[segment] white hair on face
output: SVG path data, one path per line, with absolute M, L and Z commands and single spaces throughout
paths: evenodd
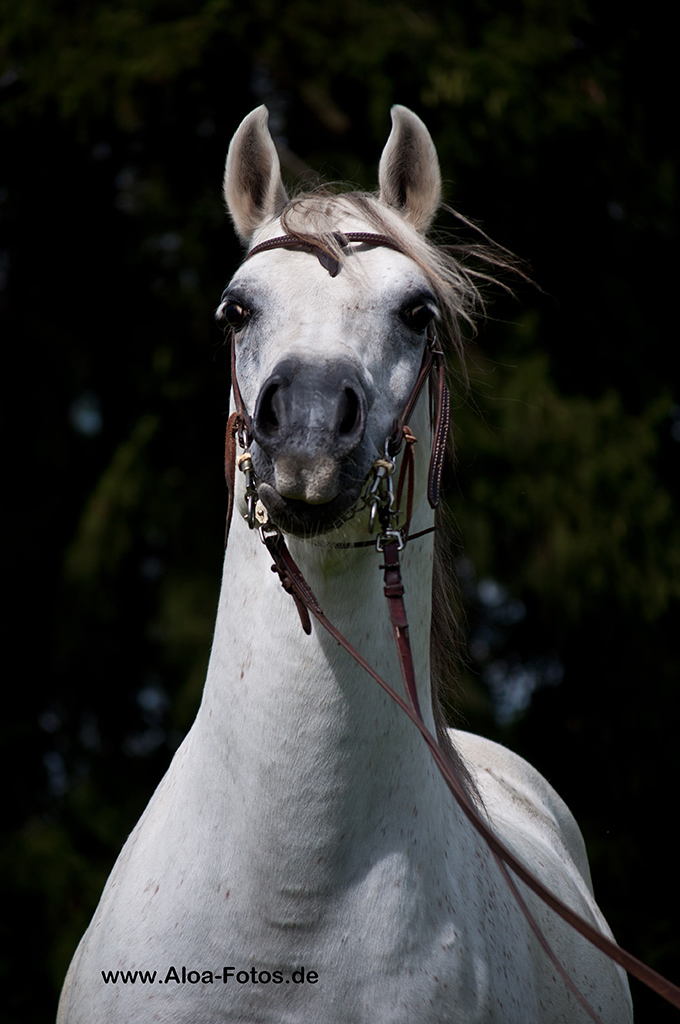
M 467 327 L 469 334 L 474 335 L 476 319 L 484 315 L 485 306 L 480 287 L 488 283 L 497 284 L 506 291 L 510 289 L 494 277 L 494 271 L 510 270 L 523 276 L 515 257 L 482 234 L 483 241 L 477 244 L 444 246 L 433 243 L 411 225 L 398 210 L 387 205 L 375 194 L 360 192 L 334 193 L 325 187 L 316 191 L 303 193 L 291 199 L 281 213 L 281 224 L 286 233 L 321 246 L 334 256 L 341 264 L 346 261 L 347 253 L 337 236 L 342 233 L 342 224 L 347 220 L 364 222 L 376 232 L 385 235 L 424 272 L 439 304 L 441 316 L 440 327 L 464 366 L 464 336 L 462 326 Z M 466 227 L 479 231 L 470 221 L 449 210 Z M 488 272 L 465 265 L 471 260 L 489 268 Z

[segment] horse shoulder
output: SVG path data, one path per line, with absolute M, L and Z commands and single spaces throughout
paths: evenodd
M 493 741 L 460 730 L 450 730 L 453 742 L 467 763 L 477 784 L 490 825 L 499 837 L 512 851 L 552 892 L 611 938 L 612 934 L 595 900 L 584 840 L 569 808 L 542 775 L 520 756 Z M 632 1007 L 625 972 L 559 920 L 534 894 L 524 889 L 524 895 L 541 929 L 562 962 L 567 965 L 580 990 L 606 1021 L 632 1022 Z M 553 973 L 543 956 L 540 962 L 547 968 L 546 981 Z M 581 1019 L 578 1013 L 572 1018 L 564 1008 L 565 1018 L 557 1014 L 558 1019 Z
M 550 848 L 566 868 L 573 864 L 592 898 L 593 888 L 584 840 L 574 817 L 566 804 L 555 790 L 535 768 L 520 756 L 502 745 L 483 737 L 459 730 L 450 730 L 454 744 L 471 768 L 491 824 L 514 851 L 528 860 L 532 860 L 532 848 Z M 517 834 L 523 836 L 527 842 L 517 849 Z

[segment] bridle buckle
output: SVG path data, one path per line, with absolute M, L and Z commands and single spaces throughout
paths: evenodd
M 376 551 L 382 554 L 389 543 L 397 542 L 397 550 L 400 551 L 405 547 L 404 529 L 386 528 L 376 537 Z

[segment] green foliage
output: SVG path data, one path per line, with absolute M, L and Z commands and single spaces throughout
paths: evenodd
M 143 416 L 133 431 L 131 437 L 120 445 L 111 462 L 101 477 L 84 510 L 76 538 L 67 555 L 65 568 L 67 578 L 85 585 L 99 585 L 102 577 L 111 577 L 132 544 L 131 525 L 134 513 L 142 500 L 149 470 L 143 458 L 144 450 L 158 428 L 158 417 L 150 415 Z
M 374 127 L 381 130 L 394 90 L 390 72 L 396 67 L 425 107 L 469 111 L 477 138 L 501 131 L 507 137 L 532 145 L 541 134 L 600 119 L 611 100 L 605 91 L 612 75 L 604 61 L 594 70 L 579 55 L 574 27 L 590 21 L 589 11 L 580 0 L 557 5 L 546 0 L 495 9 L 488 5 L 443 8 L 434 4 L 397 3 L 390 6 L 353 0 L 319 5 L 307 0 L 291 0 L 283 5 L 257 0 L 244 9 L 226 0 L 211 0 L 200 7 L 185 2 L 78 5 L 64 15 L 55 2 L 51 10 L 5 0 L 3 43 L 12 59 L 21 63 L 26 89 L 21 106 L 35 110 L 55 100 L 63 117 L 101 115 L 113 107 L 121 127 L 134 131 L 144 114 L 138 105 L 142 85 L 159 86 L 199 67 L 217 42 L 227 55 L 247 39 L 254 59 L 273 71 L 286 87 L 297 88 L 312 111 L 333 133 L 343 134 L 351 125 L 338 94 L 338 85 L 371 82 L 369 110 Z
M 456 419 L 461 497 L 453 504 L 466 549 L 481 575 L 498 575 L 515 588 L 528 588 L 547 610 L 563 619 L 564 628 L 593 611 L 612 592 L 622 613 L 652 620 L 666 612 L 672 599 L 680 597 L 680 531 L 672 494 L 658 481 L 659 434 L 667 424 L 671 403 L 668 396 L 657 399 L 639 416 L 626 415 L 619 394 L 610 390 L 596 400 L 559 394 L 549 376 L 547 358 L 540 354 L 513 366 L 498 365 L 487 374 L 476 398 L 478 410 L 459 410 Z
M 1 41 L 14 61 L 20 62 L 27 90 L 19 107 L 35 111 L 56 100 L 62 117 L 101 116 L 113 108 L 121 125 L 130 131 L 139 125 L 133 94 L 141 83 L 163 83 L 198 65 L 211 36 L 224 24 L 231 6 L 230 0 L 209 0 L 198 13 L 194 4 L 129 3 L 70 4 L 66 10 L 55 0 L 50 5 L 4 0 Z

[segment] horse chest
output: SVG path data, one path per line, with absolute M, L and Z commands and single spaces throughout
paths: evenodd
M 474 1024 L 477 1020 L 528 1021 L 526 999 L 532 985 L 528 960 L 517 951 L 526 943 L 520 926 L 516 932 L 474 847 L 454 849 L 436 865 L 410 848 L 355 857 L 352 876 L 339 883 L 307 886 L 283 873 L 271 873 L 266 888 L 258 890 L 242 870 L 238 856 L 221 858 L 193 847 L 193 862 L 183 860 L 191 839 L 175 835 L 176 860 L 150 866 L 143 828 L 122 855 L 120 881 L 112 875 L 112 888 L 104 898 L 99 921 L 93 922 L 89 960 L 103 963 L 103 969 L 156 972 L 153 984 L 104 986 L 96 978 L 95 1020 L 158 1019 L 248 1022 L 312 1019 L 324 1021 L 423 1021 Z M 469 871 L 460 864 L 448 871 L 449 862 L 462 855 L 469 859 Z M 144 885 L 131 883 L 131 879 L 147 879 Z M 516 992 L 523 991 L 521 1007 Z

